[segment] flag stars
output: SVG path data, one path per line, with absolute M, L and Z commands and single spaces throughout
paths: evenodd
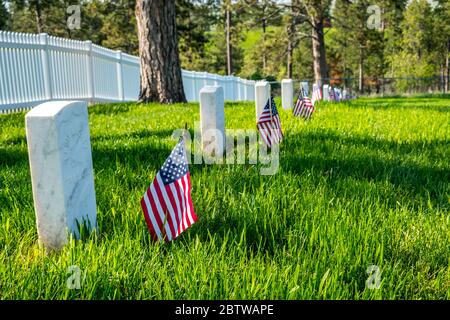
M 184 146 L 182 140 L 180 142 L 169 157 L 164 164 L 160 173 L 164 184 L 170 184 L 186 175 L 188 171 L 188 166 L 185 155 L 184 150 Z
M 193 210 L 192 200 L 190 194 L 190 184 L 188 163 L 184 151 L 184 144 L 182 139 L 174 149 L 163 165 L 152 185 L 158 185 L 156 193 L 147 191 L 141 201 L 141 203 L 149 225 L 149 229 L 154 239 L 170 241 L 176 238 L 192 224 L 198 219 Z M 152 205 L 156 202 L 156 208 Z M 154 190 L 151 185 L 150 190 Z

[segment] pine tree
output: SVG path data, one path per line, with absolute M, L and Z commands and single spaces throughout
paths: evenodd
M 337 31 L 332 34 L 339 47 L 340 54 L 340 58 L 346 61 L 341 64 L 346 65 L 343 69 L 344 76 L 348 76 L 347 69 L 350 69 L 350 74 L 358 74 L 358 88 L 360 92 L 364 91 L 365 81 L 375 85 L 379 91 L 380 87 L 378 82 L 378 78 L 383 76 L 384 72 L 383 55 L 384 46 L 383 35 L 383 24 L 380 6 L 380 12 L 373 13 L 370 9 L 373 5 L 382 5 L 372 0 L 355 0 L 351 2 L 344 0 L 337 0 L 333 13 L 333 21 Z M 374 14 L 376 15 L 380 13 L 377 17 L 370 17 Z M 367 76 L 373 79 L 366 80 Z M 348 19 L 349 15 L 352 19 Z M 379 23 L 378 25 L 371 23 Z
M 105 35 L 105 39 L 100 43 L 104 46 L 116 50 L 120 50 L 127 53 L 135 55 L 139 54 L 139 43 L 137 35 L 137 31 L 136 18 L 134 14 L 134 9 L 136 4 L 136 0 L 121 0 L 123 1 L 112 2 L 108 3 L 104 18 L 102 22 L 101 33 Z
M 5 3 L 1 2 L 0 3 L 0 30 L 7 30 L 9 25 L 9 13 L 6 8 L 5 5 Z
M 218 15 L 219 7 L 215 1 L 200 1 L 176 0 L 177 20 L 177 31 L 179 40 L 180 58 L 182 67 L 189 70 L 207 70 L 207 60 L 212 58 L 206 54 L 206 47 L 211 37 L 211 28 L 221 22 Z
M 324 30 L 325 28 L 324 22 L 330 18 L 330 7 L 333 1 L 331 0 L 300 0 L 298 6 L 299 16 L 303 17 L 309 25 L 311 30 L 311 34 L 313 58 L 313 65 L 315 82 L 321 85 L 324 83 L 329 76 L 329 72 L 326 57 L 325 34 Z
M 136 7 L 136 17 L 138 28 L 139 47 L 141 71 L 141 87 L 139 100 L 143 102 L 156 102 L 165 103 L 186 102 L 182 80 L 176 26 L 176 19 L 175 0 L 137 0 Z
M 450 72 L 450 68 L 449 64 L 450 56 L 450 26 L 448 22 L 450 21 L 450 2 L 446 1 L 440 1 L 434 10 L 432 32 L 432 47 L 434 50 L 435 59 L 433 60 L 439 65 L 441 82 L 441 87 L 444 92 L 449 92 Z

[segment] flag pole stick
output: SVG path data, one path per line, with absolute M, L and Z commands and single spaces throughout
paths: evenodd
M 272 110 L 273 110 L 272 105 L 272 101 L 273 97 L 271 95 L 269 99 L 270 101 L 269 100 L 270 106 L 270 113 L 271 123 L 273 123 Z

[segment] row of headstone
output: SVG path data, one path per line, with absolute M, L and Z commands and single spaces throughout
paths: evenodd
M 293 108 L 294 104 L 294 81 L 291 79 L 284 79 L 281 83 L 282 107 L 287 110 Z M 357 98 L 351 95 L 347 89 L 340 90 L 342 89 L 336 87 L 332 87 L 326 83 L 322 87 L 322 98 L 324 101 L 328 101 L 332 100 L 332 94 L 331 90 L 333 90 L 333 94 L 338 97 L 337 101 Z M 309 83 L 305 81 L 300 82 L 300 88 L 305 96 L 309 96 Z
M 26 118 L 26 130 L 38 235 L 40 243 L 47 249 L 57 250 L 63 247 L 68 241 L 68 237 L 73 234 L 78 239 L 82 225 L 88 232 L 97 229 L 96 212 L 96 202 L 87 107 L 87 103 L 79 101 L 55 101 L 41 104 L 27 113 Z M 224 103 L 224 92 L 221 86 L 206 86 L 200 90 L 200 111 L 202 146 L 203 152 L 223 155 L 226 149 Z M 264 80 L 255 84 L 255 109 L 257 122 L 271 94 L 270 84 Z M 282 105 L 284 109 L 291 109 L 293 105 L 293 80 L 282 81 Z M 301 87 L 307 95 L 309 91 L 308 82 L 302 82 Z M 324 98 L 329 97 L 328 88 L 324 85 Z
M 28 112 L 25 118 L 34 203 L 39 241 L 46 249 L 59 250 L 68 242 L 70 235 L 79 238 L 82 225 L 88 233 L 97 229 L 96 212 L 96 202 L 87 107 L 87 103 L 79 101 L 55 101 L 41 104 Z M 224 93 L 222 86 L 206 86 L 200 90 L 200 111 L 202 146 L 203 151 L 214 156 L 211 152 L 223 155 L 226 147 L 225 134 Z M 270 84 L 264 80 L 255 84 L 255 101 L 256 119 L 258 119 L 270 97 Z

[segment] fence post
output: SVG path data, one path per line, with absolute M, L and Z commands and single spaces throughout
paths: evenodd
M 122 53 L 121 51 L 117 51 L 116 54 L 116 56 L 118 60 L 116 63 L 117 73 L 118 93 L 118 96 L 120 101 L 124 101 L 124 89 L 123 80 L 122 61 Z
M 51 76 L 50 63 L 48 55 L 48 35 L 45 33 L 41 33 L 39 36 L 39 41 L 42 46 L 43 44 L 43 48 L 41 51 L 41 60 L 43 72 L 44 84 L 45 96 L 47 100 L 52 100 L 53 98 L 52 81 Z
M 198 95 L 199 91 L 201 88 L 197 82 L 198 82 L 197 72 L 193 71 L 192 74 L 193 92 L 193 101 L 199 101 L 198 99 Z
M 192 92 L 192 100 L 190 101 L 197 101 L 197 84 L 196 73 L 192 71 L 189 71 L 190 77 L 191 75 Z
M 92 45 L 92 41 L 87 40 L 89 41 L 85 41 L 87 49 L 87 61 L 87 74 L 88 94 L 88 98 L 90 102 L 93 102 L 95 97 L 94 79 L 93 72 L 93 62 Z

